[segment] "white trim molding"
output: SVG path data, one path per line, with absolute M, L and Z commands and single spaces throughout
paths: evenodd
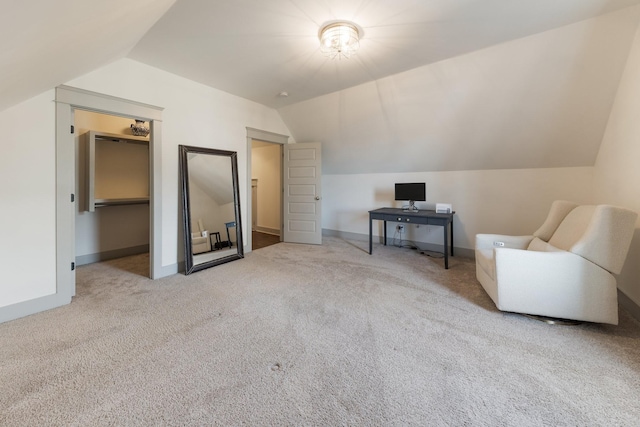
M 175 274 L 177 265 L 162 267 L 162 232 L 161 228 L 162 200 L 161 176 L 162 114 L 163 108 L 63 85 L 55 87 L 56 137 L 56 292 L 52 294 L 0 308 L 0 323 L 68 304 L 75 293 L 75 273 L 71 266 L 75 261 L 75 203 L 70 196 L 75 193 L 75 159 L 74 136 L 70 131 L 73 121 L 73 111 L 78 109 L 140 119 L 150 122 L 151 129 L 150 148 L 150 277 L 154 279 Z
M 252 227 L 252 185 L 253 181 L 252 172 L 252 141 L 256 140 L 284 145 L 289 144 L 289 136 L 272 132 L 246 127 L 247 135 L 247 178 L 246 217 L 246 224 L 248 224 L 248 231 L 244 237 L 244 250 L 245 254 L 252 251 L 252 235 L 251 231 Z M 283 219 L 283 205 L 281 202 L 280 210 L 281 208 L 280 218 Z M 283 189 L 282 177 L 285 170 L 281 169 L 281 181 L 280 185 Z M 283 236 L 282 227 L 278 235 Z

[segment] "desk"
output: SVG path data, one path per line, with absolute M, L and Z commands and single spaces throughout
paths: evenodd
M 231 248 L 232 246 L 232 242 L 230 238 L 229 228 L 237 227 L 236 226 L 236 222 L 234 221 L 230 222 L 225 223 L 226 231 L 227 235 L 228 247 Z
M 369 254 L 372 254 L 372 224 L 373 220 L 380 220 L 384 221 L 384 245 L 387 245 L 387 221 L 409 224 L 436 225 L 443 227 L 444 233 L 443 237 L 444 245 L 444 257 L 445 269 L 448 269 L 448 258 L 449 240 L 447 230 L 447 224 L 450 230 L 450 238 L 451 244 L 450 251 L 452 256 L 454 255 L 453 240 L 453 216 L 456 212 L 448 213 L 437 213 L 433 210 L 409 211 L 396 208 L 382 208 L 369 211 Z

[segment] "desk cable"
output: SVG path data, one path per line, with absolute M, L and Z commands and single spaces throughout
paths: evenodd
M 442 253 L 425 249 L 420 248 L 418 244 L 413 241 L 405 240 L 401 237 L 402 233 L 398 231 L 394 231 L 393 241 L 394 239 L 393 245 L 394 247 L 403 248 L 415 249 L 423 255 L 433 258 L 444 258 L 444 255 Z M 395 236 L 400 235 L 400 238 Z

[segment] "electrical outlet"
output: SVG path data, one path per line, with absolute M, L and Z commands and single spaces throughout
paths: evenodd
M 504 247 L 506 243 L 498 241 L 494 241 L 494 246 L 499 247 Z
M 396 230 L 400 232 L 403 232 L 404 230 L 404 226 L 403 224 L 399 224 L 396 226 Z

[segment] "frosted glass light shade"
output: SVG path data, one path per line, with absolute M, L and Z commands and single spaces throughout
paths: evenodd
M 356 25 L 348 22 L 333 22 L 320 29 L 319 36 L 322 53 L 332 59 L 337 58 L 348 58 L 356 52 L 359 47 L 359 43 L 360 33 Z

